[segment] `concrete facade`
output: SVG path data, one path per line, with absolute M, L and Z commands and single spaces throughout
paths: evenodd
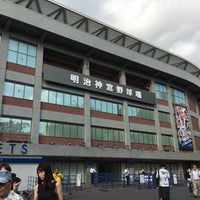
M 63 163 L 75 163 L 77 169 L 70 174 L 77 173 L 79 161 L 84 165 L 81 171 L 86 177 L 88 173 L 88 161 L 95 164 L 98 169 L 100 163 L 109 164 L 116 161 L 115 171 L 121 172 L 125 163 L 131 163 L 134 172 L 134 163 L 137 169 L 142 165 L 147 165 L 148 171 L 152 170 L 161 160 L 165 160 L 178 173 L 183 172 L 184 167 L 189 167 L 191 163 L 199 161 L 200 151 L 199 107 L 200 97 L 200 70 L 187 61 L 158 48 L 137 39 L 131 36 L 100 23 L 46 0 L 36 1 L 22 1 L 17 3 L 13 0 L 0 1 L 0 34 L 1 40 L 0 47 L 0 118 L 31 119 L 31 128 L 30 135 L 24 135 L 0 132 L 0 153 L 3 158 L 39 157 L 46 158 L 55 165 L 59 165 L 63 171 L 68 172 Z M 78 73 L 87 77 L 91 77 L 121 86 L 135 88 L 145 94 L 150 95 L 155 94 L 155 83 L 166 84 L 168 97 L 166 101 L 157 99 L 155 104 L 144 103 L 141 99 L 137 101 L 110 94 L 75 87 L 44 79 L 45 71 L 45 66 L 50 66 L 56 69 L 69 70 L 73 73 Z M 174 106 L 170 90 L 172 87 L 184 92 L 187 110 L 191 121 L 191 127 L 193 146 L 191 150 L 183 150 L 179 148 L 177 136 L 177 129 L 175 121 Z M 31 68 L 7 61 L 9 38 L 36 46 L 36 68 Z M 83 126 L 84 130 L 83 138 L 72 138 L 52 137 L 39 135 L 40 122 L 46 122 L 74 124 Z M 74 108 L 41 102 L 42 89 L 78 95 L 84 98 L 84 108 Z M 4 96 L 4 82 L 18 83 L 34 87 L 33 101 Z M 92 138 L 92 127 L 99 127 L 124 131 L 124 141 L 99 141 Z M 90 103 L 91 98 L 116 103 L 122 105 L 122 114 L 118 115 L 91 110 Z M 152 134 L 156 134 L 156 145 L 136 144 L 131 141 L 131 135 L 133 131 Z M 129 116 L 128 110 L 130 105 L 153 111 L 155 120 L 138 119 Z M 174 145 L 163 147 L 161 135 L 172 136 Z M 168 113 L 170 117 L 170 123 L 159 123 L 159 112 Z M 62 17 L 66 14 L 68 18 Z M 84 28 L 80 27 L 85 24 Z

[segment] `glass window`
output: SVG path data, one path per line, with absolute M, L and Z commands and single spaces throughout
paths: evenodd
M 71 106 L 74 107 L 78 107 L 78 103 L 77 96 L 73 95 L 71 95 Z
M 94 129 L 96 130 L 96 139 L 98 140 L 102 140 L 102 130 L 103 129 L 99 128 Z
M 73 138 L 77 138 L 78 134 L 78 131 L 77 126 L 73 125 L 71 125 L 71 137 Z
M 20 134 L 26 134 L 30 135 L 31 129 L 31 121 L 29 120 L 20 119 L 10 118 L 0 118 L 0 132 L 3 133 Z
M 112 111 L 113 109 L 113 114 L 118 114 L 119 112 L 118 113 L 118 108 L 117 104 L 113 103 L 113 107 Z
M 36 50 L 35 46 L 29 45 L 28 46 L 28 55 L 35 57 L 36 55 Z
M 66 123 L 63 127 L 63 137 L 68 138 L 70 138 L 70 125 L 66 125 Z
M 56 102 L 56 92 L 52 91 L 49 91 L 49 103 L 55 104 Z
M 71 99 L 69 94 L 64 94 L 64 105 L 67 106 L 71 106 Z
M 55 130 L 55 124 L 53 123 L 48 123 L 47 128 L 47 136 L 54 136 Z
M 108 102 L 107 105 L 108 113 L 112 113 L 112 103 Z
M 27 59 L 26 55 L 19 53 L 17 59 L 17 64 L 24 65 L 25 66 L 26 65 Z
M 93 110 L 101 112 L 105 112 L 115 114 L 120 114 L 121 116 L 122 112 L 122 105 L 120 104 L 110 102 L 106 101 L 103 101 L 95 99 L 91 99 L 90 102 L 90 109 Z
M 80 126 L 78 126 L 78 132 L 77 137 L 80 138 L 84 138 L 84 127 Z
M 173 88 L 171 88 L 171 90 L 172 102 L 176 104 L 180 104 L 185 105 L 186 104 L 185 99 L 185 95 L 183 91 Z
M 62 131 L 63 133 L 62 128 L 63 130 L 63 124 L 56 124 L 55 127 L 55 136 L 58 137 L 62 137 Z
M 152 133 L 136 132 L 132 132 L 130 133 L 131 139 L 131 143 L 135 143 L 146 144 L 157 144 L 156 139 L 156 134 Z
M 8 54 L 7 61 L 10 62 L 30 67 L 35 68 L 36 64 L 36 47 L 32 45 L 27 44 L 29 43 L 21 42 L 16 40 L 10 39 L 9 42 L 8 50 Z
M 24 85 L 18 84 L 13 83 L 5 82 L 4 87 L 4 92 L 3 92 L 5 96 L 7 96 L 19 98 L 31 100 L 33 100 L 33 87 Z
M 45 122 L 40 122 L 39 129 L 39 133 L 40 135 L 45 136 L 47 135 L 47 123 Z
M 102 101 L 102 112 L 107 112 L 107 103 L 104 101 Z
M 91 110 L 95 110 L 95 101 L 96 100 L 92 99 L 90 101 L 90 106 Z
M 129 113 L 129 116 L 133 117 L 146 119 L 150 120 L 154 120 L 154 111 L 142 108 L 140 108 L 129 106 L 128 111 L 129 109 L 128 115 Z
M 21 133 L 24 134 L 30 134 L 31 132 L 31 121 L 29 120 L 22 120 Z
M 108 140 L 108 138 L 107 129 L 102 129 L 102 140 Z
M 21 131 L 21 120 L 17 119 L 12 119 L 11 128 L 11 133 L 20 133 Z
M 27 44 L 20 42 L 19 43 L 19 49 L 18 50 L 20 53 L 27 54 L 28 46 Z
M 167 90 L 167 86 L 159 83 L 155 83 L 155 86 L 156 98 L 159 99 L 167 100 L 168 96 Z
M 83 97 L 78 97 L 78 108 L 83 108 L 84 106 L 84 104 Z
M 25 86 L 24 97 L 24 98 L 29 100 L 33 100 L 33 87 L 27 86 Z
M 101 111 L 101 101 L 100 100 L 96 100 L 96 106 L 95 104 L 96 109 L 94 110 L 98 111 Z
M 17 63 L 17 52 L 12 51 L 8 50 L 8 56 L 7 61 L 13 63 Z
M 35 68 L 36 64 L 36 58 L 31 56 L 27 56 L 27 66 L 32 67 L 30 68 Z
M 14 93 L 14 97 L 19 98 L 23 98 L 24 90 L 24 86 L 19 84 L 15 84 Z
M 9 82 L 5 82 L 4 87 L 4 96 L 12 96 L 10 97 L 14 96 L 14 84 Z
M 63 93 L 57 92 L 57 104 L 59 105 L 63 105 L 64 95 Z
M 16 51 L 17 53 L 18 49 L 18 42 L 14 40 L 10 39 L 9 42 L 9 50 Z
M 9 118 L 2 118 L 4 117 L 0 118 L 0 132 L 3 133 L 10 133 L 11 129 L 12 120 Z
M 162 135 L 162 142 L 163 146 L 173 146 L 173 140 L 172 136 L 164 135 Z
M 42 89 L 41 100 L 43 102 L 48 102 L 48 93 L 49 95 L 48 90 L 46 90 Z

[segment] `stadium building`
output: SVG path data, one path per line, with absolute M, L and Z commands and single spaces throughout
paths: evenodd
M 127 163 L 131 168 L 132 172 L 138 171 L 143 167 L 149 172 L 153 171 L 161 161 L 166 161 L 169 170 L 175 173 L 181 173 L 193 163 L 199 161 L 200 155 L 200 130 L 199 126 L 200 116 L 200 69 L 185 59 L 164 50 L 100 22 L 90 18 L 52 1 L 44 0 L 0 0 L 0 7 L 0 148 L 1 160 L 11 163 L 14 169 L 27 168 L 29 174 L 36 170 L 37 163 L 46 160 L 52 163 L 53 167 L 59 167 L 64 174 L 74 175 L 78 173 L 82 175 L 82 182 L 86 183 L 89 179 L 89 168 L 94 164 L 98 172 L 122 173 Z

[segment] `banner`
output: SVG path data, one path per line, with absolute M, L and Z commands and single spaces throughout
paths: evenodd
M 179 145 L 179 148 L 182 149 L 193 149 L 192 138 L 190 127 L 190 120 L 188 116 L 188 113 L 187 108 L 179 105 L 180 106 L 175 106 L 175 110 L 176 122 Z

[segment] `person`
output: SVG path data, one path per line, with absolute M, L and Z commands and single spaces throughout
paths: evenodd
M 62 181 L 64 177 L 62 173 L 60 171 L 58 167 L 55 169 L 55 173 L 54 171 L 53 176 L 56 182 L 58 182 L 62 183 Z
M 34 188 L 34 200 L 47 200 L 45 199 L 52 200 L 63 200 L 63 196 L 60 182 L 57 182 L 54 180 L 52 170 L 50 164 L 47 162 L 43 162 L 38 165 L 37 170 L 38 179 L 38 183 Z
M 93 165 L 92 165 L 90 169 L 91 179 L 91 184 L 94 184 L 95 182 L 95 175 L 97 172 Z
M 170 189 L 169 180 L 170 176 L 169 172 L 166 168 L 165 163 L 161 163 L 160 165 L 160 169 L 158 170 L 157 171 L 156 177 L 159 181 L 158 180 L 158 185 L 157 185 L 159 188 L 159 199 L 162 200 L 170 200 Z
M 195 198 L 197 198 L 197 196 L 200 196 L 199 194 L 200 192 L 200 170 L 198 169 L 196 164 L 194 164 L 190 174 L 190 178 L 193 185 L 193 193 Z
M 130 177 L 129 166 L 127 165 L 124 171 L 125 179 L 126 177 L 127 187 L 131 186 L 130 185 Z
M 140 171 L 139 170 L 140 175 L 144 175 L 146 172 L 145 171 L 145 167 L 142 167 Z
M 14 177 L 13 179 L 12 177 L 12 181 L 11 190 L 12 190 L 16 193 L 19 194 L 18 188 L 21 183 L 21 179 L 18 177 Z
M 7 163 L 0 163 L 0 200 L 10 200 L 8 199 L 17 200 L 23 200 L 23 197 L 12 190 L 11 189 L 12 185 L 14 184 L 14 188 L 16 185 L 13 182 L 12 184 L 12 179 L 11 168 L 9 164 Z

